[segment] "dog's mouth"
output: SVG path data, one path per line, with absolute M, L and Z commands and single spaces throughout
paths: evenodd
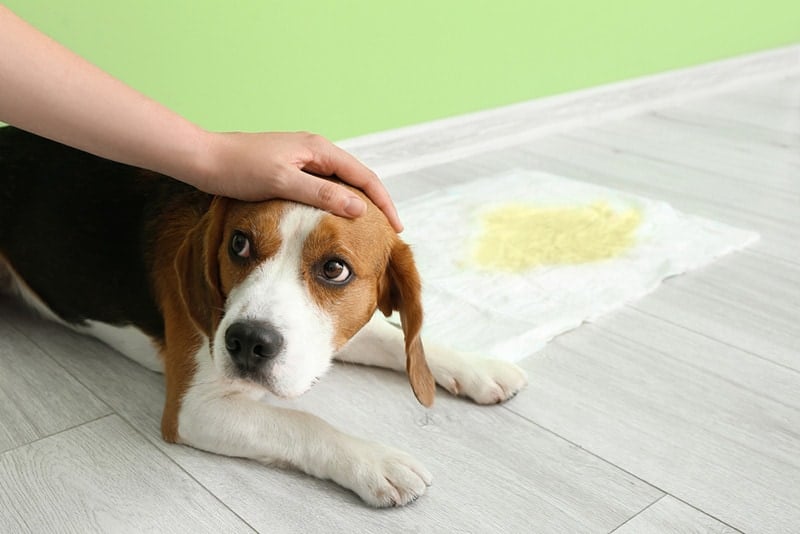
M 242 382 L 250 386 L 255 385 L 266 390 L 274 396 L 284 400 L 289 400 L 297 398 L 303 395 L 312 389 L 320 380 L 319 376 L 315 377 L 308 383 L 296 388 L 288 388 L 272 374 L 255 371 L 238 371 L 229 372 L 229 378 L 235 381 Z

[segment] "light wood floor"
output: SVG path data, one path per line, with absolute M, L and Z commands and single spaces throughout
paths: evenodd
M 576 533 L 711 532 L 788 533 L 800 531 L 800 74 L 781 77 L 615 121 L 567 130 L 388 178 L 386 182 L 398 201 L 438 187 L 514 168 L 541 169 L 671 202 L 676 208 L 760 232 L 761 241 L 704 269 L 667 280 L 655 293 L 614 314 L 565 334 L 522 364 L 530 375 L 530 387 L 503 407 L 479 407 L 441 393 L 433 410 L 418 407 L 404 378 L 389 371 L 339 365 L 314 390 L 291 405 L 316 413 L 344 430 L 408 450 L 434 472 L 434 484 L 423 498 L 407 508 L 377 511 L 364 506 L 353 493 L 303 475 L 162 443 L 157 432 L 163 397 L 161 376 L 139 367 L 99 343 L 21 313 L 9 301 L 0 302 L 0 532 L 473 532 Z

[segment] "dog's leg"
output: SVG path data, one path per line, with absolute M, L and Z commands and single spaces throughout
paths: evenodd
M 182 400 L 178 421 L 178 441 L 196 448 L 228 456 L 250 458 L 267 464 L 288 465 L 321 479 L 330 479 L 353 491 L 369 504 L 378 507 L 405 505 L 424 493 L 431 480 L 431 474 L 412 457 L 398 450 L 342 433 L 319 418 L 307 413 L 271 406 L 257 399 L 264 394 L 262 389 L 222 380 L 210 369 L 211 363 L 200 366 L 194 380 Z
M 453 394 L 468 397 L 480 404 L 490 404 L 502 402 L 512 397 L 527 384 L 527 376 L 520 367 L 508 362 L 465 355 L 442 346 L 426 342 L 425 349 L 427 363 L 438 384 Z M 389 323 L 377 313 L 348 343 L 336 356 L 337 360 L 387 368 L 401 371 L 405 370 L 406 356 L 404 352 L 403 332 Z

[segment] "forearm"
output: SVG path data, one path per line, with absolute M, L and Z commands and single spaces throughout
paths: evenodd
M 106 158 L 164 173 L 192 183 L 202 179 L 203 160 L 209 137 L 208 133 L 151 99 L 134 90 L 36 30 L 0 4 L 0 120 L 49 138 Z
M 37 134 L 108 159 L 152 170 L 186 182 L 206 192 L 246 200 L 263 200 L 277 197 L 306 203 L 342 216 L 358 216 L 366 211 L 366 205 L 356 194 L 317 176 L 334 176 L 364 191 L 377 206 L 381 208 L 397 231 L 403 229 L 391 200 L 377 176 L 352 156 L 322 137 L 305 133 L 274 133 L 228 134 L 208 132 L 126 85 L 49 38 L 0 5 L 0 120 Z

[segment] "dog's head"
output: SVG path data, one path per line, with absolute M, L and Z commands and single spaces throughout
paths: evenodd
M 209 339 L 215 366 L 224 377 L 256 382 L 280 397 L 294 397 L 306 392 L 329 367 L 335 353 L 366 324 L 377 309 L 386 315 L 398 310 L 404 334 L 409 378 L 417 399 L 428 407 L 433 401 L 435 384 L 427 365 L 420 337 L 422 318 L 420 280 L 410 249 L 395 233 L 384 216 L 362 193 L 355 191 L 367 202 L 367 213 L 356 219 L 344 219 L 301 204 L 276 200 L 250 204 L 216 197 L 205 215 L 185 239 L 176 256 L 175 265 L 180 283 L 180 295 L 195 326 Z

